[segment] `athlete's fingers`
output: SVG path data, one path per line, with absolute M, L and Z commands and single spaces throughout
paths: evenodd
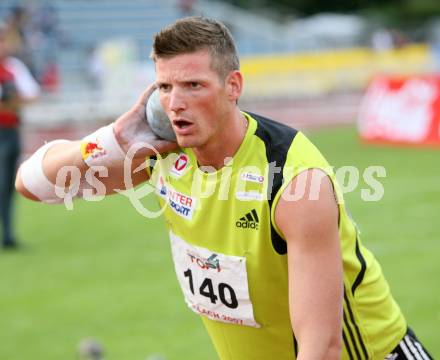
M 159 153 L 165 153 L 170 152 L 177 149 L 178 148 L 178 144 L 176 142 L 172 142 L 167 140 L 158 140 L 156 144 L 158 149 L 160 149 Z
M 136 102 L 135 105 L 135 107 L 144 107 L 147 101 L 150 96 L 154 91 L 156 88 L 156 87 L 155 83 L 153 83 L 147 87 L 139 97 Z

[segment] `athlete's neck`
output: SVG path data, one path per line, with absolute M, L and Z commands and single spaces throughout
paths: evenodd
M 227 126 L 220 134 L 203 146 L 195 148 L 193 150 L 197 158 L 198 164 L 201 166 L 208 166 L 213 167 L 218 170 L 225 165 L 225 160 L 234 156 L 238 150 L 244 139 L 248 124 L 246 117 L 242 114 L 238 108 L 234 114 L 234 119 L 230 122 L 230 126 Z

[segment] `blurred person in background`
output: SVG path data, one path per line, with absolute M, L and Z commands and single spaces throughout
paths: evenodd
M 128 189 L 150 180 L 159 199 L 169 232 L 176 274 L 187 305 L 201 317 L 220 358 L 226 360 L 266 359 L 335 360 L 384 360 L 424 360 L 431 359 L 407 324 L 402 312 L 392 296 L 380 266 L 373 254 L 362 245 L 356 225 L 349 216 L 332 169 L 319 151 L 302 132 L 261 116 L 240 110 L 238 102 L 243 90 L 243 79 L 233 38 L 224 24 L 212 19 L 195 17 L 178 20 L 154 36 L 152 56 L 156 67 L 156 82 L 144 92 L 133 107 L 114 122 L 77 141 L 59 140 L 45 144 L 19 168 L 16 184 L 18 191 L 29 199 L 51 203 L 63 203 L 56 189 L 80 189 L 80 195 L 95 189 L 98 195 L 109 195 L 120 189 Z M 178 143 L 158 139 L 145 122 L 145 105 L 156 86 L 159 90 L 161 103 L 170 120 Z M 77 171 L 77 179 L 54 185 L 66 166 Z M 192 187 L 198 183 L 206 188 L 215 185 L 210 196 L 205 196 Z M 91 170 L 103 186 L 97 187 L 84 181 Z M 136 170 L 154 157 L 145 171 Z M 134 153 L 130 152 L 141 143 L 146 144 Z M 171 155 L 159 161 L 158 153 Z
M 194 15 L 194 9 L 196 1 L 194 0 L 178 0 L 177 3 L 178 8 L 179 8 L 181 18 L 182 17 L 187 17 L 193 15 Z
M 393 38 L 392 34 L 388 29 L 384 28 L 379 28 L 373 32 L 371 39 L 371 44 L 374 51 L 378 52 L 382 52 L 392 50 L 394 47 Z
M 85 72 L 86 78 L 91 89 L 95 90 L 99 93 L 102 89 L 106 73 L 105 62 L 103 58 L 98 45 L 93 45 L 88 48 L 85 55 Z
M 5 20 L 7 24 L 6 36 L 6 40 L 9 54 L 21 60 L 29 69 L 34 77 L 37 77 L 37 70 L 34 63 L 32 47 L 33 37 L 34 36 L 33 31 L 31 12 L 28 7 L 19 5 L 12 8 L 10 14 Z
M 2 228 L 2 244 L 4 248 L 13 248 L 17 246 L 17 241 L 13 229 L 13 200 L 15 172 L 20 152 L 19 126 L 20 120 L 20 109 L 24 103 L 36 99 L 39 94 L 39 86 L 24 63 L 20 60 L 9 55 L 10 51 L 7 45 L 6 38 L 8 29 L 6 23 L 0 23 L 0 217 Z
M 56 9 L 49 1 L 42 4 L 32 3 L 24 5 L 19 5 L 12 8 L 10 14 L 6 20 L 8 26 L 7 35 L 7 44 L 9 49 L 10 55 L 17 57 L 27 66 L 31 73 L 41 86 L 44 91 L 53 92 L 57 90 L 60 82 L 57 55 L 58 46 L 63 42 L 62 34 L 59 28 L 58 14 Z
M 55 92 L 58 88 L 60 79 L 59 78 L 58 60 L 57 57 L 58 46 L 62 40 L 59 24 L 58 13 L 55 7 L 50 2 L 46 2 L 34 9 L 32 22 L 33 26 L 33 32 L 32 51 L 35 62 L 37 74 L 37 79 L 41 85 L 43 90 L 49 92 Z

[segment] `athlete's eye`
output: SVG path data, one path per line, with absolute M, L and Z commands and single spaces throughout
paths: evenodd
M 201 85 L 197 82 L 190 82 L 190 84 L 189 84 L 192 89 L 195 89 L 199 87 Z
M 167 84 L 159 84 L 158 87 L 160 91 L 164 91 L 165 92 L 170 90 L 171 89 L 171 85 Z

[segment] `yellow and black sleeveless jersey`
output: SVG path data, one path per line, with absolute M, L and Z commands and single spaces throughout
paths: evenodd
M 195 155 L 191 149 L 181 149 L 167 158 L 150 163 L 151 180 L 154 184 L 169 230 L 176 273 L 188 306 L 201 316 L 220 358 L 225 360 L 260 359 L 295 359 L 298 348 L 289 317 L 286 243 L 274 222 L 274 212 L 281 193 L 292 178 L 305 169 L 320 168 L 328 174 L 337 189 L 332 171 L 325 159 L 303 133 L 260 116 L 244 112 L 249 123 L 245 138 L 234 157 L 226 160 L 223 169 L 199 169 Z M 342 200 L 342 195 L 338 192 L 340 217 L 339 230 L 344 268 L 343 345 L 342 359 L 384 359 L 403 337 L 406 330 L 406 322 L 398 306 L 393 299 L 378 263 L 372 254 L 362 244 L 355 225 L 348 215 Z

